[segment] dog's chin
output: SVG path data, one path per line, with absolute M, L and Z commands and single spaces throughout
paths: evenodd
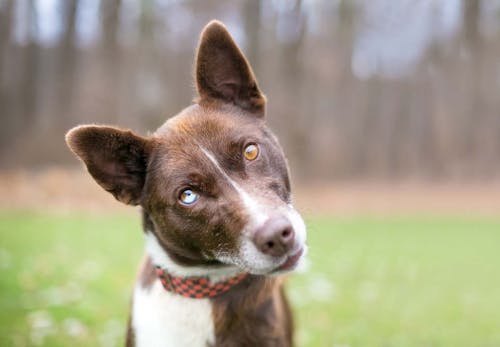
M 307 246 L 304 246 L 297 251 L 286 257 L 285 261 L 280 265 L 274 269 L 268 274 L 272 275 L 279 275 L 292 272 L 302 267 L 305 261 L 307 250 Z
M 222 261 L 228 265 L 232 265 L 240 268 L 242 272 L 247 272 L 254 275 L 263 275 L 276 276 L 292 272 L 302 267 L 305 261 L 308 246 L 304 245 L 286 255 L 286 256 L 273 260 L 266 259 L 266 261 L 256 261 L 256 259 L 247 260 L 240 258 L 225 259 Z

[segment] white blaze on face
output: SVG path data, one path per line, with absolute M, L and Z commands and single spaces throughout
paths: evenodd
M 238 193 L 247 211 L 249 216 L 251 217 L 249 222 L 252 226 L 256 227 L 261 225 L 267 220 L 267 216 L 262 212 L 262 207 L 243 189 L 232 179 L 229 176 L 222 168 L 212 153 L 211 153 L 204 148 L 200 147 L 202 151 L 210 160 L 218 170 L 225 178 Z
M 271 271 L 286 261 L 288 255 L 292 255 L 304 247 L 304 255 L 306 252 L 306 230 L 305 225 L 301 217 L 291 204 L 282 204 L 278 206 L 267 206 L 256 199 L 249 194 L 225 172 L 213 154 L 204 148 L 200 146 L 201 150 L 214 165 L 223 176 L 231 185 L 239 195 L 249 219 L 241 234 L 239 254 L 235 255 L 221 251 L 216 254 L 217 259 L 225 263 L 235 264 L 245 270 L 255 274 L 264 274 Z M 265 254 L 258 250 L 253 240 L 253 233 L 271 217 L 271 215 L 281 214 L 288 218 L 295 232 L 295 243 L 296 247 L 287 255 L 278 260 L 274 257 Z

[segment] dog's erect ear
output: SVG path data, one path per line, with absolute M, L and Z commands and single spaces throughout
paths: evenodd
M 89 172 L 100 186 L 114 195 L 116 199 L 124 203 L 134 205 L 139 205 L 146 174 L 148 156 L 150 151 L 150 144 L 148 140 L 129 131 L 105 126 L 96 126 L 91 125 L 75 127 L 66 134 L 66 141 L 71 150 L 84 162 Z
M 201 103 L 217 99 L 232 103 L 254 114 L 258 117 L 264 117 L 266 99 L 259 89 L 251 67 L 225 27 L 221 22 L 215 21 L 211 21 L 204 29 L 201 34 L 196 60 L 196 76 L 197 88 Z

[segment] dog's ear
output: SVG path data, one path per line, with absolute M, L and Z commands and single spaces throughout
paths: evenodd
M 148 158 L 151 146 L 149 140 L 139 136 L 128 130 L 121 130 L 113 127 L 88 125 L 74 128 L 66 134 L 66 141 L 71 150 L 85 163 L 88 171 L 100 186 L 114 195 L 116 199 L 126 204 L 135 205 L 139 204 L 145 180 Z
M 195 64 L 196 68 L 196 78 L 197 88 L 200 99 L 200 103 L 213 101 L 215 99 L 235 104 L 243 109 L 248 111 L 260 118 L 264 117 L 265 109 L 266 99 L 259 89 L 251 67 L 225 27 L 221 22 L 215 21 L 211 21 L 202 31 Z

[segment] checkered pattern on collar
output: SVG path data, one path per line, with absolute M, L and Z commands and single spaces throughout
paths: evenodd
M 227 291 L 242 281 L 249 273 L 242 273 L 228 279 L 214 283 L 210 282 L 207 277 L 180 277 L 174 276 L 165 271 L 161 268 L 157 266 L 156 268 L 156 272 L 163 286 L 167 291 L 174 292 L 188 298 L 209 298 L 214 297 Z

